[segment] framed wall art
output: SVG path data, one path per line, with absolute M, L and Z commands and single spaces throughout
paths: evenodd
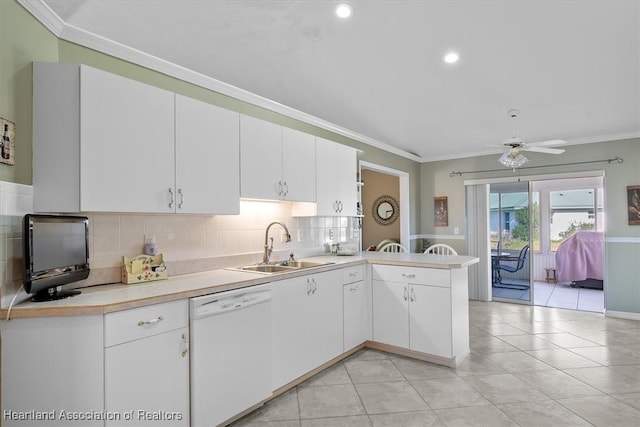
M 640 185 L 634 186 L 627 186 L 627 201 L 628 223 L 630 225 L 640 225 Z
M 395 198 L 388 195 L 384 195 L 377 198 L 373 204 L 372 209 L 372 214 L 374 219 L 378 224 L 385 225 L 389 225 L 393 223 L 398 219 L 399 213 L 399 205 Z
M 436 227 L 441 226 L 448 226 L 448 205 L 447 196 L 439 196 L 434 198 L 434 209 L 435 225 Z
M 0 118 L 0 163 L 15 166 L 15 124 L 12 122 L 3 118 Z

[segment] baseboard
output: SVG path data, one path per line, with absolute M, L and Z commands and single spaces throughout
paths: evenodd
M 367 341 L 364 345 L 365 347 L 394 354 L 432 363 L 453 368 L 455 368 L 464 358 L 464 357 L 456 361 L 456 357 L 448 358 L 419 352 L 395 346 L 372 341 Z
M 626 312 L 607 310 L 605 308 L 605 316 L 608 317 L 625 319 L 632 320 L 640 321 L 640 313 Z

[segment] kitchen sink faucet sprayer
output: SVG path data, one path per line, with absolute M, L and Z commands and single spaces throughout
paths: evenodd
M 263 263 L 265 264 L 269 262 L 270 257 L 273 250 L 273 238 L 270 239 L 270 246 L 269 243 L 269 231 L 272 226 L 276 224 L 280 225 L 284 229 L 286 233 L 286 242 L 291 242 L 291 237 L 289 231 L 286 225 L 282 222 L 278 221 L 274 221 L 267 226 L 265 233 L 264 253 L 263 258 Z

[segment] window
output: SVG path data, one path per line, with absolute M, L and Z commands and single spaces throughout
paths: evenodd
M 586 230 L 596 230 L 596 222 L 594 213 L 596 209 L 595 202 L 595 189 L 579 189 L 573 190 L 549 191 L 549 219 L 550 225 L 549 229 L 550 251 L 556 251 L 558 245 L 564 241 L 576 232 Z

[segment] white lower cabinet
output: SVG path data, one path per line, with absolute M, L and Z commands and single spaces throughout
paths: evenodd
M 408 293 L 408 285 L 404 283 L 391 282 L 387 282 L 379 280 L 372 280 L 373 300 L 373 340 L 381 343 L 405 348 L 409 348 L 409 307 L 407 295 Z
M 345 352 L 357 346 L 370 339 L 371 332 L 370 319 L 370 288 L 364 278 L 364 266 L 357 266 L 355 267 L 347 268 L 343 270 L 343 305 L 344 327 L 344 344 L 343 349 Z
M 1 352 L 1 368 L 2 426 L 70 426 L 97 427 L 105 425 L 101 419 L 86 419 L 79 421 L 76 417 L 85 414 L 101 414 L 103 410 L 104 395 L 103 386 L 103 315 L 15 319 L 8 322 L 0 321 L 2 339 Z M 47 420 L 39 421 L 29 417 L 33 410 L 33 416 L 46 416 Z
M 341 270 L 335 270 L 295 278 L 272 282 L 273 344 L 273 361 L 274 391 L 343 353 L 343 315 Z
M 128 310 L 105 315 L 105 336 L 104 369 L 105 411 L 120 415 L 119 419 L 107 420 L 104 426 L 189 426 L 189 358 L 188 349 L 189 337 L 188 304 L 186 300 L 172 302 Z
M 411 350 L 438 358 L 438 360 L 454 366 L 469 353 L 468 328 L 467 269 L 450 270 L 382 265 L 372 265 L 373 309 L 373 341 Z

